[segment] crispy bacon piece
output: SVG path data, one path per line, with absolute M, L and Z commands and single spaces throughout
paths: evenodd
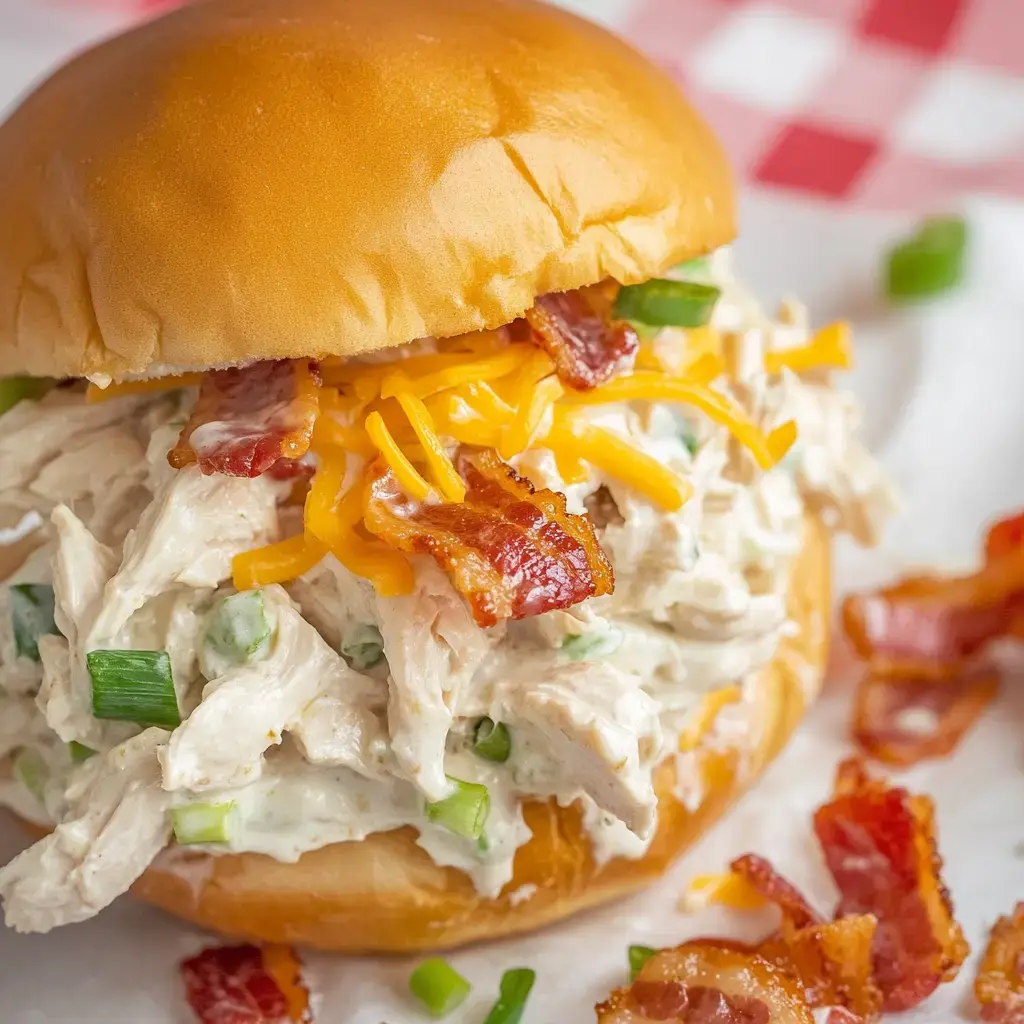
M 568 386 L 578 390 L 590 390 L 606 382 L 618 374 L 632 370 L 639 348 L 639 340 L 635 330 L 627 322 L 611 320 L 610 311 L 591 289 L 548 294 L 538 298 L 534 307 L 524 315 L 530 328 L 529 338 L 551 356 L 555 363 L 559 379 Z
M 1024 549 L 1024 512 L 996 522 L 987 532 L 984 550 L 984 555 L 986 564 L 1008 557 Z M 1019 639 L 1024 639 L 1024 610 L 1018 609 L 1008 630 L 1009 634 Z
M 920 576 L 908 578 L 875 593 L 850 596 L 843 604 L 843 622 L 845 633 L 857 654 L 867 661 L 875 674 L 925 678 L 950 678 L 961 671 L 966 661 L 994 639 L 1007 633 L 1024 609 L 1024 548 L 989 563 L 972 575 L 957 577 Z
M 188 1003 L 200 1024 L 304 1024 L 311 1021 L 308 993 L 301 983 L 299 961 L 290 947 L 268 947 L 262 950 L 253 944 L 228 947 L 210 947 L 182 963 L 181 968 Z
M 799 890 L 779 873 L 767 859 L 755 854 L 746 854 L 731 862 L 730 869 L 743 878 L 768 901 L 778 905 L 784 918 L 795 930 L 824 922 L 823 919 L 811 906 Z
M 989 940 L 979 965 L 974 984 L 975 995 L 981 1006 L 981 1019 L 996 1024 L 1024 1024 L 1024 902 L 1018 902 L 1011 917 L 1000 917 L 991 930 Z
M 834 798 L 815 812 L 814 826 L 828 866 L 842 895 L 836 916 L 872 914 L 879 920 L 873 943 L 874 979 L 884 995 L 883 1009 L 896 1012 L 913 1007 L 930 995 L 941 982 L 954 979 L 969 950 L 940 876 L 941 860 L 936 849 L 934 815 L 932 800 L 869 778 L 861 765 L 846 763 L 840 766 Z
M 589 597 L 610 593 L 615 585 L 612 569 L 586 517 L 568 514 L 564 495 L 547 489 L 536 491 L 492 450 L 460 451 L 455 464 L 467 487 L 464 503 L 416 503 L 404 495 L 387 465 L 380 459 L 373 466 L 364 522 L 368 530 L 393 547 L 405 552 L 429 554 L 449 573 L 455 585 L 469 603 L 477 623 L 484 628 L 506 618 L 519 619 L 571 606 Z
M 790 973 L 739 944 L 716 940 L 697 940 L 658 953 L 645 964 L 637 979 L 631 986 L 614 990 L 606 1001 L 597 1006 L 598 1024 L 648 1024 L 655 1021 L 673 1024 L 811 1024 L 813 1017 L 798 982 Z
M 276 468 L 280 460 L 299 460 L 308 452 L 313 427 L 319 412 L 318 376 L 310 360 L 281 360 L 255 363 L 249 366 L 209 372 L 204 377 L 196 403 L 175 447 L 168 454 L 168 460 L 175 469 L 197 462 L 203 474 L 219 473 L 249 478 L 256 477 L 274 468 L 278 475 L 285 470 Z
M 890 679 L 868 673 L 861 682 L 855 699 L 853 733 L 854 739 L 866 753 L 885 763 L 905 767 L 924 759 L 945 757 L 953 751 L 976 720 L 997 695 L 999 686 L 999 672 L 992 667 L 980 667 L 954 680 L 937 680 Z
M 823 1024 L 865 1024 L 865 1020 L 862 1016 L 855 1013 L 844 1007 L 831 1007 Z

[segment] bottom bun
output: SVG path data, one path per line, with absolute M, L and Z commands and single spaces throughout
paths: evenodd
M 794 566 L 789 589 L 789 613 L 795 628 L 782 642 L 774 660 L 756 676 L 753 699 L 743 703 L 749 710 L 749 740 L 742 749 L 716 746 L 698 751 L 703 787 L 701 805 L 691 812 L 676 796 L 674 758 L 660 764 L 655 778 L 659 801 L 659 828 L 647 852 L 641 859 L 615 859 L 600 867 L 595 863 L 578 808 L 533 801 L 523 807 L 533 838 L 517 852 L 513 877 L 497 899 L 482 898 L 464 873 L 436 865 L 416 843 L 416 831 L 405 828 L 311 851 L 295 863 L 282 863 L 260 854 L 207 855 L 174 848 L 146 872 L 132 889 L 135 895 L 178 916 L 233 937 L 295 944 L 353 953 L 437 950 L 534 929 L 643 887 L 655 879 L 743 793 L 785 743 L 820 687 L 827 651 L 830 598 L 829 537 L 819 520 L 808 518 L 803 549 Z

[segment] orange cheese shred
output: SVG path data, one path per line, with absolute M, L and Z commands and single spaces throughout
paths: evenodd
M 105 389 L 90 383 L 86 392 L 86 403 L 98 403 L 122 396 L 152 393 L 188 387 L 199 387 L 206 374 L 198 372 L 137 380 L 131 380 L 109 384 Z
M 853 363 L 852 334 L 849 323 L 841 320 L 823 327 L 807 345 L 785 349 L 768 350 L 764 356 L 764 369 L 770 374 L 777 374 L 784 368 L 800 373 L 819 368 L 850 369 Z

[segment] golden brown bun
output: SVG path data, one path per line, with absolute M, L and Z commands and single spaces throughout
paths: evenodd
M 735 230 L 731 182 L 721 148 L 666 75 L 605 30 L 534 0 L 207 0 L 184 7 L 85 53 L 41 85 L 0 130 L 0 374 L 157 374 L 255 359 L 355 354 L 398 345 L 422 336 L 451 336 L 511 322 L 543 294 L 612 279 L 631 284 L 731 240 Z
M 284 864 L 259 854 L 216 856 L 181 851 L 148 870 L 133 888 L 134 894 L 174 914 L 235 937 L 302 944 L 347 952 L 390 952 L 438 949 L 530 930 L 648 885 L 743 793 L 785 743 L 820 686 L 826 658 L 830 600 L 829 537 L 819 521 L 809 518 L 805 544 L 791 579 L 790 614 L 799 631 L 783 640 L 776 658 L 757 677 L 758 699 L 749 706 L 755 745 L 743 751 L 701 752 L 706 795 L 694 814 L 674 797 L 674 765 L 667 761 L 657 771 L 660 825 L 649 851 L 641 860 L 614 860 L 601 870 L 595 866 L 577 808 L 560 808 L 554 803 L 528 803 L 524 814 L 534 836 L 516 856 L 514 876 L 503 892 L 524 896 L 523 886 L 537 887 L 528 898 L 481 899 L 465 874 L 435 865 L 416 843 L 413 829 L 376 834 L 363 841 L 337 844 L 306 854 L 297 864 Z

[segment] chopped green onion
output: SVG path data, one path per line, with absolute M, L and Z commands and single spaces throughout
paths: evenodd
M 19 584 L 9 587 L 9 594 L 13 630 L 17 655 L 38 662 L 40 658 L 38 647 L 39 636 L 58 633 L 54 618 L 54 592 L 52 586 L 43 584 Z
M 43 803 L 45 787 L 49 777 L 49 769 L 41 754 L 33 748 L 26 747 L 19 750 L 13 761 L 12 767 L 15 778 L 27 789 L 38 802 Z
M 489 794 L 485 785 L 467 782 L 449 777 L 449 781 L 455 786 L 455 792 L 440 801 L 427 804 L 426 809 L 428 820 L 438 824 L 458 835 L 475 840 L 480 839 L 489 811 Z
M 18 377 L 0 378 L 0 416 L 24 399 L 39 399 L 53 386 L 53 381 L 48 378 L 36 378 L 22 376 Z
M 426 960 L 413 971 L 409 980 L 410 989 L 415 997 L 423 1003 L 429 1013 L 436 1018 L 441 1018 L 449 1014 L 465 1001 L 471 989 L 469 982 L 454 970 L 443 958 L 435 957 Z
M 171 730 L 181 724 L 181 719 L 173 683 L 170 659 L 166 651 L 110 650 L 97 650 L 87 653 L 87 664 L 92 682 L 93 715 L 100 719 L 129 721 L 144 726 L 157 726 Z
M 483 717 L 474 726 L 472 750 L 479 756 L 491 761 L 501 763 L 507 761 L 511 750 L 511 738 L 508 728 L 502 723 L 495 723 L 490 717 Z
M 646 963 L 659 951 L 655 948 L 638 945 L 631 945 L 628 950 L 629 971 L 630 983 L 634 982 Z
M 96 751 L 77 741 L 70 741 L 68 744 L 68 752 L 74 764 L 80 764 L 87 760 L 96 754 Z
M 927 219 L 914 235 L 893 247 L 888 253 L 886 269 L 886 290 L 889 298 L 897 301 L 928 298 L 945 292 L 957 285 L 963 276 L 967 236 L 966 224 L 961 218 L 950 217 Z
M 694 457 L 699 449 L 700 445 L 695 428 L 689 424 L 684 424 L 680 433 L 680 440 L 686 448 L 691 457 Z
M 240 663 L 254 655 L 270 636 L 271 630 L 265 614 L 261 591 L 246 591 L 226 598 L 219 607 L 206 633 L 206 641 L 219 654 Z
M 702 326 L 708 323 L 721 291 L 713 286 L 687 281 L 678 281 L 667 279 L 654 279 L 642 284 L 623 287 L 619 290 L 614 309 L 614 317 L 654 326 L 674 326 L 690 328 Z
M 361 671 L 372 667 L 380 663 L 384 656 L 382 635 L 377 627 L 371 624 L 364 624 L 355 626 L 344 638 L 340 647 L 340 652 L 353 669 Z
M 501 979 L 499 997 L 483 1024 L 517 1024 L 521 1021 L 527 1000 L 534 984 L 536 975 L 532 969 L 520 968 L 505 971 Z
M 217 804 L 205 803 L 188 804 L 172 808 L 170 813 L 172 825 L 176 841 L 182 845 L 188 845 L 210 843 L 223 843 L 229 841 L 235 801 Z
M 563 641 L 560 649 L 562 654 L 572 661 L 593 660 L 609 655 L 620 647 L 623 640 L 621 630 L 611 628 L 603 631 L 578 635 L 569 635 Z
M 701 276 L 707 274 L 710 269 L 710 262 L 708 257 L 698 257 L 679 264 L 672 268 L 672 272 L 684 277 L 691 275 L 696 275 Z

